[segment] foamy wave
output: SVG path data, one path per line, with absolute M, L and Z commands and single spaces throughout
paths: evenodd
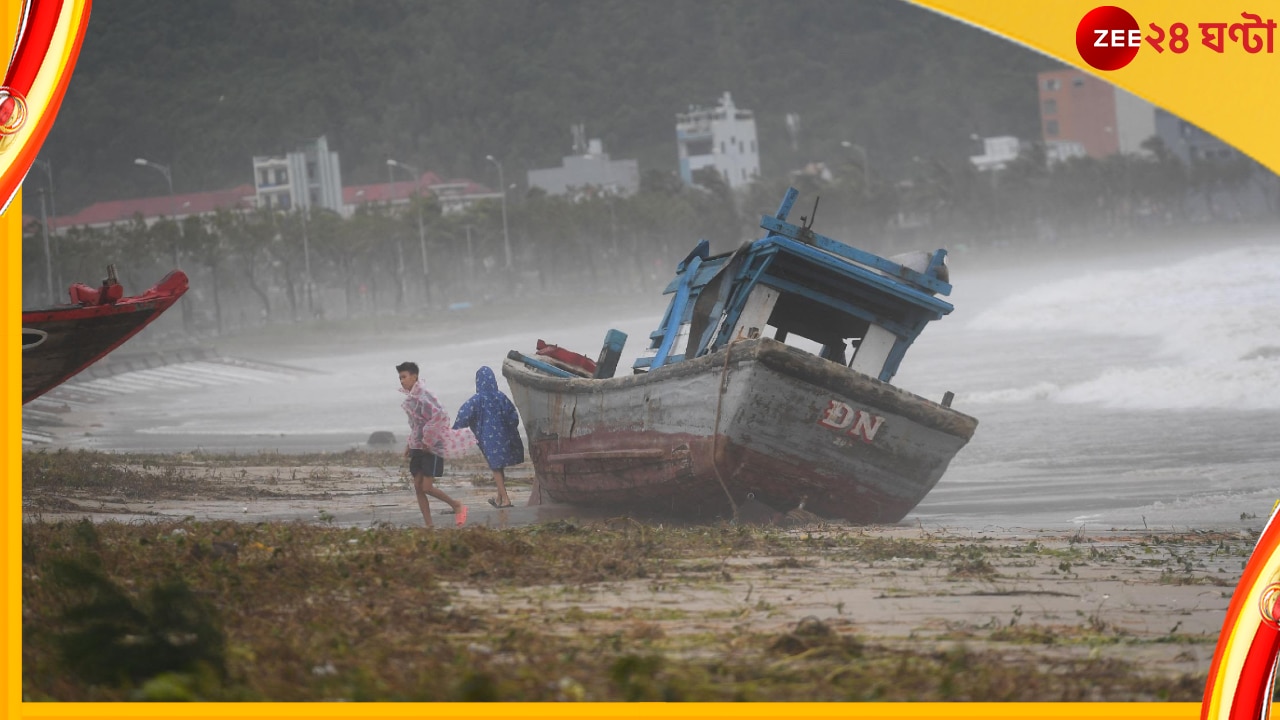
M 160 426 L 136 429 L 135 433 L 147 435 L 191 435 L 224 436 L 281 437 L 317 436 L 364 435 L 374 432 L 377 428 L 372 429 L 348 428 L 341 429 L 325 428 L 293 428 L 286 432 L 277 429 L 246 427 L 227 428 L 223 427 L 207 426 Z
M 1053 400 L 1062 390 L 1054 383 L 1042 382 L 1027 387 L 967 393 L 961 398 L 965 403 L 982 404 L 1013 404 L 1034 401 Z
M 1099 404 L 1106 407 L 1140 410 L 1191 409 L 1280 410 L 1280 361 L 1255 360 L 1208 364 L 1204 363 L 1146 368 L 1119 368 L 1106 371 L 1097 378 L 1065 388 L 1053 398 L 1056 402 Z
M 1054 383 L 1042 382 L 1022 387 L 967 393 L 960 398 L 967 404 L 992 405 L 1046 402 L 1069 404 L 1095 404 L 1111 408 L 1136 410 L 1216 409 L 1253 410 L 1280 410 L 1280 361 L 1256 359 L 1219 364 L 1167 365 L 1148 368 L 1115 368 L 1105 371 L 1097 378 L 1061 387 Z
M 1049 283 L 1010 297 L 971 320 L 970 329 L 982 331 L 1046 330 L 1132 337 L 1156 337 L 1162 341 L 1162 354 L 1194 360 L 1236 361 L 1259 347 L 1280 345 L 1280 277 L 1280 247 L 1250 247 L 1221 252 L 1181 263 L 1139 271 L 1104 271 Z

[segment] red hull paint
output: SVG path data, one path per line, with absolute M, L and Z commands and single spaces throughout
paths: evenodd
M 722 353 L 680 363 L 649 374 L 594 380 L 551 378 L 510 359 L 502 367 L 524 422 L 541 498 L 567 504 L 708 518 L 726 518 L 753 500 L 783 513 L 799 506 L 821 516 L 868 524 L 898 522 L 929 492 L 977 426 L 974 419 L 855 372 L 766 339 L 741 343 Z
M 732 444 L 728 439 L 639 431 L 598 433 L 570 440 L 550 439 L 531 443 L 531 458 L 538 471 L 539 489 L 545 498 L 567 504 L 605 508 L 614 506 L 701 519 L 733 517 L 733 507 L 750 497 L 781 512 L 796 508 L 804 500 L 805 509 L 825 517 L 841 518 L 858 523 L 899 522 L 917 503 L 875 491 L 875 487 L 850 476 L 836 483 L 813 467 L 782 460 L 744 446 Z M 590 453 L 618 447 L 632 448 L 632 457 L 592 458 Z M 654 457 L 636 457 L 642 450 L 654 450 Z M 575 454 L 582 458 L 561 459 Z
M 98 305 L 70 305 L 22 312 L 22 323 L 24 338 L 23 363 L 23 404 L 28 403 L 56 387 L 99 360 L 139 332 L 175 303 L 188 289 L 188 277 L 180 271 L 171 272 L 156 285 L 140 295 L 123 298 L 114 303 Z

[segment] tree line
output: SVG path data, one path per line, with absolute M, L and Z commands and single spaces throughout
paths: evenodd
M 897 180 L 860 165 L 860 156 L 844 156 L 814 171 L 762 180 L 735 194 L 714 170 L 696 172 L 694 186 L 685 186 L 673 172 L 647 171 L 639 192 L 626 198 L 584 191 L 578 199 L 532 191 L 509 201 L 508 234 L 504 239 L 501 202 L 488 199 L 458 213 L 444 213 L 433 196 L 416 197 L 407 205 L 360 205 L 349 218 L 327 211 L 219 210 L 216 215 L 145 223 L 141 217 L 105 229 L 67 228 L 52 236 L 46 257 L 43 227 L 32 221 L 24 228 L 23 270 L 25 307 L 65 300 L 67 282 L 96 283 L 108 263 L 116 265 L 129 294 L 144 290 L 177 262 L 192 279 L 190 332 L 219 333 L 254 324 L 322 317 L 359 317 L 461 307 L 502 299 L 561 293 L 657 293 L 669 281 L 676 264 L 701 237 L 722 253 L 759 234 L 759 216 L 773 213 L 788 185 L 802 191 L 793 222 L 820 197 L 814 229 L 879 254 L 947 246 L 953 253 L 980 253 L 991 248 L 1101 242 L 1189 223 L 1276 219 L 1279 185 L 1275 176 L 1243 157 L 1185 163 L 1152 138 L 1145 153 L 1046 164 L 1042 146 L 1033 145 L 1003 170 L 980 172 L 967 162 L 916 158 L 907 180 Z M 512 267 L 506 267 L 506 244 L 511 245 Z

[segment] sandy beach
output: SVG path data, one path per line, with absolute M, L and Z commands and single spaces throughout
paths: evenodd
M 1067 533 L 1022 528 L 954 529 L 913 524 L 861 527 L 793 516 L 776 525 L 673 525 L 668 521 L 618 517 L 555 505 L 527 507 L 529 470 L 513 472 L 511 510 L 489 508 L 492 485 L 478 463 L 454 463 L 440 485 L 469 505 L 468 526 L 456 531 L 450 515 L 433 516 L 439 537 L 519 537 L 530 543 L 565 533 L 679 533 L 679 556 L 656 552 L 638 575 L 603 571 L 598 578 L 527 577 L 513 583 L 483 573 L 440 578 L 439 589 L 450 612 L 483 619 L 488 627 L 523 627 L 543 638 L 628 638 L 672 661 L 707 663 L 742 656 L 730 638 L 755 637 L 792 645 L 798 658 L 817 647 L 813 638 L 844 638 L 889 654 L 979 653 L 992 667 L 1039 669 L 1050 676 L 1084 676 L 1110 662 L 1116 683 L 1087 682 L 1076 688 L 1027 686 L 1026 692 L 986 690 L 993 695 L 957 696 L 936 688 L 894 691 L 909 699 L 981 699 L 1076 700 L 1199 699 L 1227 604 L 1256 535 L 1246 531 L 1157 531 L 1129 528 L 1083 529 Z M 23 488 L 28 533 L 75 526 L 82 519 L 144 535 L 183 533 L 189 542 L 214 541 L 229 521 L 240 528 L 304 526 L 351 539 L 376 529 L 416 538 L 424 527 L 395 452 L 299 456 L 118 456 L 65 452 L 28 456 L 23 472 L 96 463 L 123 464 L 118 479 L 96 488 L 70 481 Z M 503 546 L 485 542 L 473 565 L 510 561 Z M 464 634 L 481 655 L 495 652 L 484 639 Z M 725 545 L 726 533 L 755 538 L 751 543 Z M 783 651 L 767 663 L 806 663 Z M 243 541 L 236 552 L 241 566 L 254 556 Z M 36 571 L 27 566 L 27 590 Z M 607 700 L 607 690 L 586 692 Z

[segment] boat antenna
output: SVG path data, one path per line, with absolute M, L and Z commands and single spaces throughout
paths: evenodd
M 801 222 L 804 230 L 810 230 L 816 217 L 817 208 L 820 201 L 820 196 L 816 196 L 814 206 L 809 217 L 801 216 Z

